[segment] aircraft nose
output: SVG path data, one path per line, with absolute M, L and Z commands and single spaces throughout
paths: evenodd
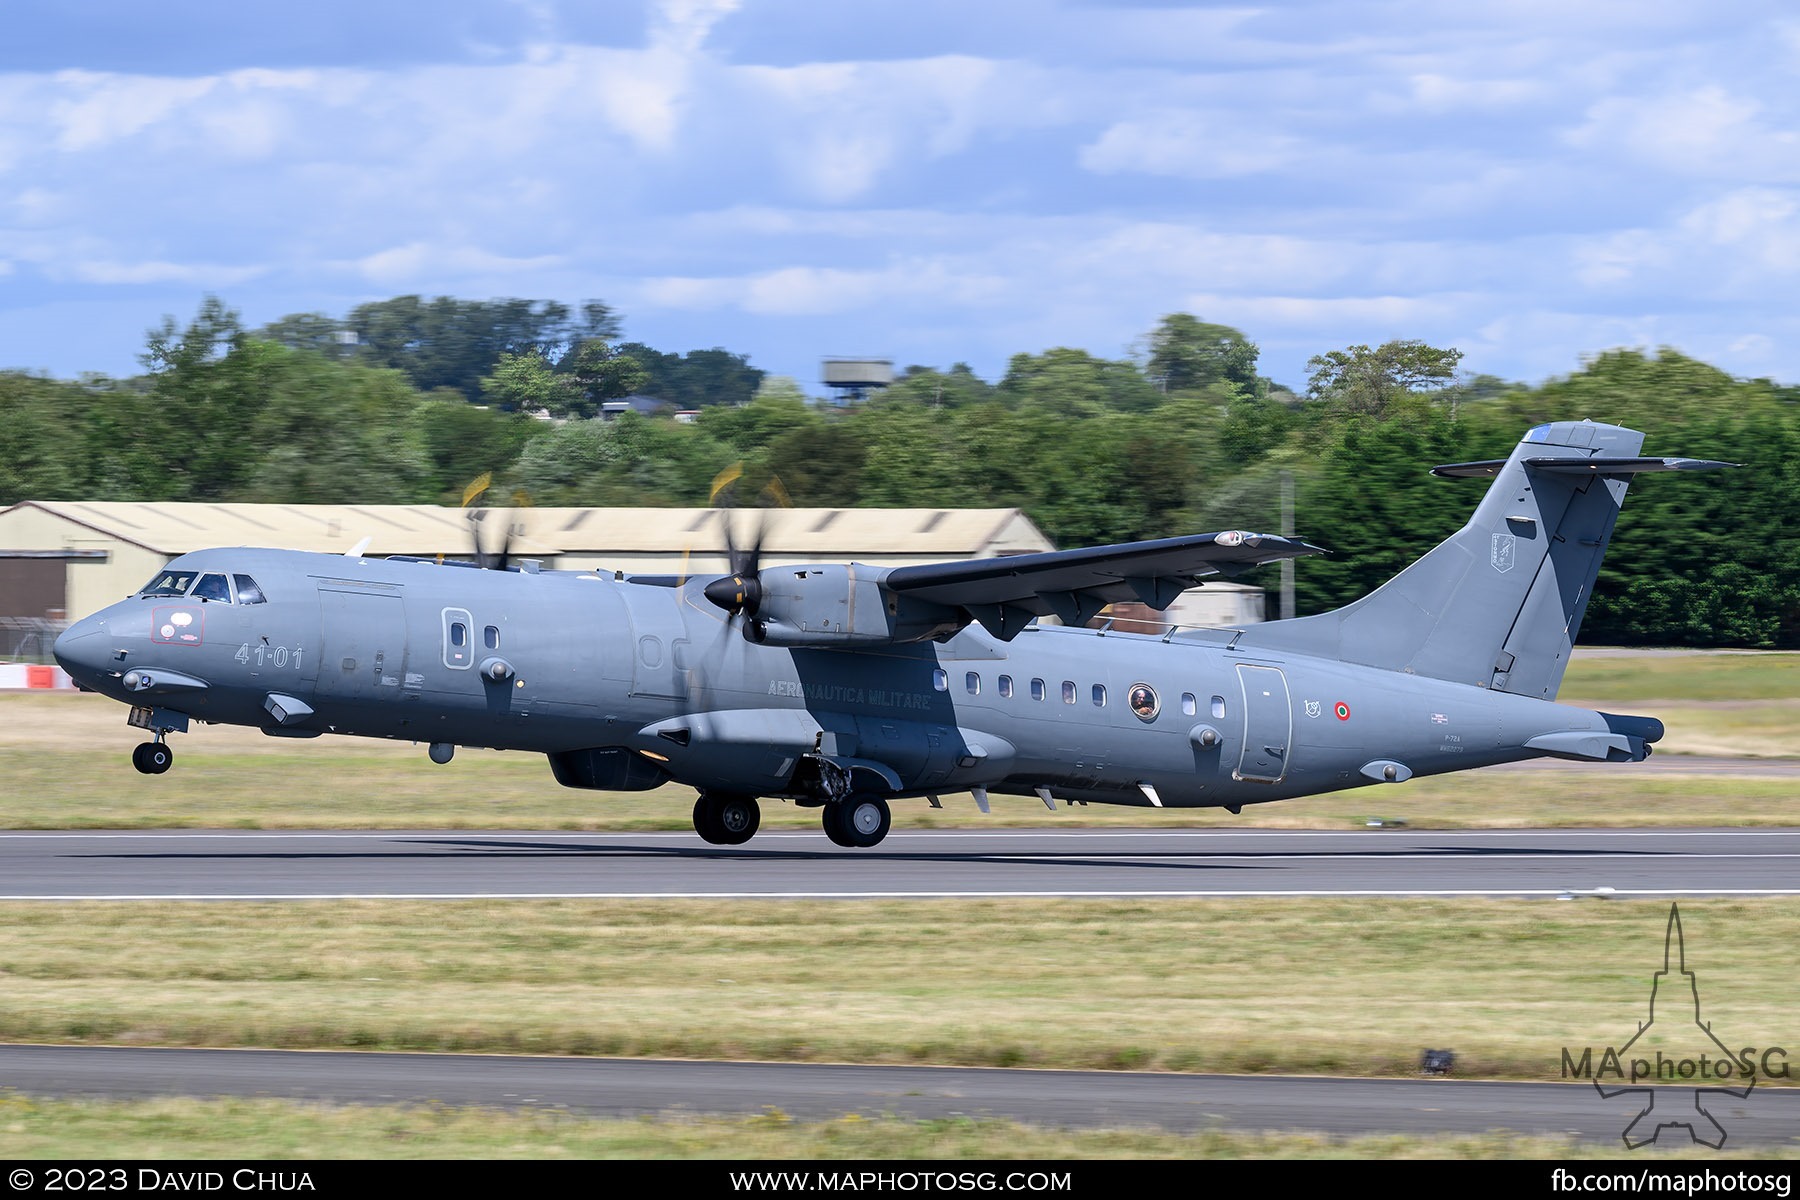
M 53 645 L 53 653 L 59 665 L 74 679 L 86 683 L 105 672 L 111 651 L 105 620 L 95 614 L 75 622 L 60 634 Z

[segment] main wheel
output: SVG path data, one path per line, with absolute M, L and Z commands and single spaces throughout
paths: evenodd
M 718 821 L 717 806 L 707 794 L 703 793 L 696 800 L 692 814 L 694 828 L 704 841 L 713 844 L 723 844 L 725 839 L 724 832 Z
M 841 802 L 826 806 L 824 822 L 826 832 L 836 844 L 857 848 L 865 848 L 877 845 L 886 837 L 891 825 L 891 812 L 885 799 L 876 793 L 864 792 L 853 794 Z
M 857 844 L 851 839 L 847 824 L 844 818 L 848 807 L 848 801 L 843 802 L 828 802 L 821 809 L 821 821 L 823 830 L 834 844 L 845 847 L 853 847 Z
M 141 773 L 148 774 L 152 773 L 152 768 L 148 765 L 145 755 L 147 750 L 153 747 L 155 743 L 143 743 L 134 747 L 130 758 L 135 769 Z
M 736 794 L 702 793 L 694 807 L 693 818 L 696 831 L 711 844 L 738 845 L 748 841 L 758 830 L 760 823 L 760 808 L 755 797 Z
M 715 827 L 722 833 L 721 842 L 728 845 L 740 845 L 751 839 L 760 827 L 760 808 L 755 796 L 729 795 L 717 798 L 714 819 Z

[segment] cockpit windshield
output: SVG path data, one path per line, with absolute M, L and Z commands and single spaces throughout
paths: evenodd
M 138 594 L 149 597 L 170 597 L 186 595 L 194 583 L 197 573 L 190 571 L 165 571 L 144 587 Z
M 136 594 L 141 597 L 185 597 L 189 599 L 217 603 L 260 604 L 267 602 L 265 594 L 253 578 L 245 574 L 235 574 L 231 578 L 235 585 L 235 599 L 232 585 L 223 573 L 203 573 L 195 571 L 165 570 Z
M 223 574 L 208 573 L 202 576 L 192 591 L 191 596 L 197 600 L 231 603 L 231 595 L 229 586 Z

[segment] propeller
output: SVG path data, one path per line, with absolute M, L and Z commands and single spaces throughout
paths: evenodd
M 755 525 L 749 546 L 738 546 L 732 514 L 736 506 L 736 488 L 743 475 L 742 464 L 737 464 L 720 473 L 713 482 L 710 500 L 721 510 L 729 573 L 707 583 L 702 591 L 706 599 L 734 619 L 741 615 L 746 618 L 745 635 L 754 641 L 761 641 L 761 626 L 755 619 L 763 599 L 763 588 L 760 580 L 761 556 L 769 525 L 767 509 L 773 505 L 788 506 L 788 497 L 778 478 L 772 478 L 759 497 L 759 506 L 764 512 Z
M 462 506 L 466 509 L 474 548 L 474 561 L 479 568 L 505 571 L 509 569 L 513 539 L 524 531 L 522 524 L 508 519 L 501 531 L 498 553 L 491 556 L 484 550 L 482 532 L 483 523 L 491 510 L 487 508 L 471 508 L 472 503 L 492 487 L 492 472 L 485 472 L 469 484 L 463 493 Z M 522 507 L 529 506 L 530 500 L 524 490 L 515 491 L 513 498 L 515 506 Z

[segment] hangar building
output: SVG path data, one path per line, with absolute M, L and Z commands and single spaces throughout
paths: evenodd
M 0 622 L 52 624 L 79 618 L 133 593 L 179 553 L 219 546 L 257 546 L 345 554 L 367 539 L 366 554 L 470 557 L 473 546 L 468 510 L 430 505 L 297 505 L 230 503 L 25 501 L 0 511 Z M 616 570 L 631 573 L 717 573 L 726 570 L 725 518 L 732 518 L 738 544 L 750 542 L 756 522 L 765 519 L 764 564 L 849 561 L 887 566 L 1032 553 L 1056 548 L 1019 509 L 771 508 L 730 512 L 714 508 L 515 508 L 486 510 L 480 524 L 484 548 L 497 551 L 505 525 L 513 523 L 512 555 L 541 561 L 546 569 Z M 1183 624 L 1237 624 L 1262 618 L 1262 589 L 1219 580 L 1184 595 L 1169 617 Z

